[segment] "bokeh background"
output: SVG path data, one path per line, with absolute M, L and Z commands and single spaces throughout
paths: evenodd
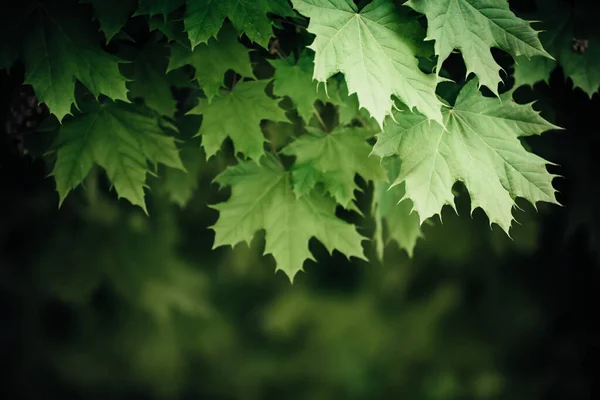
M 174 203 L 159 179 L 150 183 L 149 218 L 111 193 L 102 171 L 94 171 L 84 189 L 72 194 L 61 208 L 43 151 L 52 140 L 53 124 L 43 109 L 31 125 L 7 125 L 13 109 L 31 101 L 31 89 L 23 85 L 22 66 L 0 72 L 0 359 L 3 366 L 0 399 L 467 399 L 549 399 L 574 400 L 599 398 L 600 333 L 597 326 L 600 291 L 599 247 L 600 223 L 599 130 L 600 96 L 590 99 L 555 70 L 549 83 L 519 88 L 514 94 L 518 102 L 536 101 L 535 107 L 550 121 L 565 128 L 523 142 L 530 149 L 559 165 L 550 168 L 565 178 L 554 180 L 562 207 L 540 204 L 537 211 L 529 204 L 521 201 L 511 239 L 495 226 L 492 230 L 480 209 L 470 216 L 468 194 L 457 184 L 459 217 L 450 209 L 444 209 L 443 219 L 427 222 L 412 259 L 394 243 L 386 247 L 383 261 L 377 260 L 373 243 L 363 242 L 370 262 L 348 260 L 339 253 L 330 254 L 315 240 L 310 246 L 318 262 L 308 261 L 292 286 L 282 273 L 275 274 L 273 258 L 263 256 L 263 235 L 257 235 L 251 245 L 212 249 L 213 233 L 209 228 L 219 215 L 210 206 L 230 196 L 210 181 L 232 158 L 223 155 L 204 163 L 200 151 L 187 155 L 198 158 L 198 189 L 184 208 Z M 363 236 L 373 236 L 374 222 L 369 212 L 372 188 L 360 180 L 359 205 L 365 216 L 339 210 L 342 216 L 358 225 Z M 194 136 L 201 117 L 179 116 L 176 122 L 183 135 Z M 498 53 L 509 74 L 511 62 Z M 507 74 L 505 91 L 513 84 Z

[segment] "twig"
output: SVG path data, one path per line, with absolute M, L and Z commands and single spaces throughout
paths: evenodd
M 327 127 L 318 110 L 314 104 L 312 106 L 314 113 L 320 124 L 325 132 L 329 132 L 328 128 Z
M 307 27 L 300 25 L 281 17 L 273 15 L 272 18 L 276 19 L 280 21 L 304 30 L 307 30 Z

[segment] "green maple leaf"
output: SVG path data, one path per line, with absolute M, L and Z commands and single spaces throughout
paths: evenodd
M 529 58 L 533 56 L 543 56 L 552 58 L 544 49 L 538 38 L 537 32 L 533 30 L 528 22 L 517 17 L 510 9 L 507 0 L 440 0 L 436 1 L 418 0 L 410 0 L 406 4 L 415 10 L 426 15 L 428 22 L 427 39 L 435 41 L 435 52 L 438 56 L 437 71 L 441 71 L 443 63 L 454 49 L 459 49 L 463 56 L 467 69 L 467 75 L 473 72 L 478 78 L 481 85 L 485 85 L 498 96 L 498 84 L 501 80 L 499 73 L 501 68 L 495 61 L 490 51 L 490 47 L 497 47 L 507 52 L 513 56 L 523 56 Z
M 192 197 L 198 186 L 198 180 L 203 166 L 196 147 L 186 146 L 180 150 L 179 154 L 183 165 L 185 169 L 166 167 L 161 175 L 161 189 L 167 194 L 169 199 L 180 207 L 185 207 Z
M 217 95 L 224 82 L 225 73 L 229 70 L 233 70 L 244 77 L 254 77 L 249 57 L 249 50 L 239 42 L 237 34 L 231 25 L 226 24 L 220 32 L 217 39 L 212 39 L 209 44 L 203 44 L 195 47 L 193 51 L 176 42 L 171 47 L 171 56 L 169 60 L 168 72 L 188 64 L 195 68 L 195 76 L 200 86 L 203 90 L 209 102 Z
M 175 42 L 189 50 L 190 46 L 190 42 L 185 31 L 181 20 L 177 20 L 165 19 L 159 16 L 154 16 L 148 19 L 148 24 L 151 32 L 157 30 L 167 38 L 169 42 Z
M 330 103 L 336 105 L 338 116 L 338 121 L 339 125 L 348 125 L 356 118 L 361 116 L 361 111 L 365 114 L 368 114 L 359 108 L 359 102 L 356 94 L 349 95 L 347 85 L 343 80 L 341 81 L 334 80 L 333 87 L 329 89 L 330 97 L 326 100 Z M 371 118 L 367 115 L 364 115 L 366 119 Z
M 347 256 L 365 259 L 361 243 L 364 238 L 359 235 L 353 226 L 335 217 L 335 202 L 328 197 L 314 192 L 299 199 L 294 195 L 289 175 L 271 155 L 263 158 L 260 165 L 254 162 L 245 162 L 228 169 L 215 179 L 221 186 L 230 185 L 232 193 L 228 201 L 214 206 L 220 213 L 219 218 L 212 228 L 215 232 L 214 248 L 225 245 L 235 246 L 239 242 L 249 242 L 258 230 L 265 229 L 265 254 L 272 254 L 277 264 L 276 270 L 283 270 L 292 281 L 307 259 L 314 260 L 308 245 L 311 238 L 316 237 L 331 252 L 336 249 Z
M 152 42 L 143 47 L 137 54 L 132 64 L 125 65 L 124 70 L 131 69 L 131 73 L 129 76 L 132 80 L 128 83 L 129 93 L 129 97 L 133 99 L 141 98 L 148 107 L 166 116 L 172 117 L 176 110 L 176 103 L 171 91 L 171 81 L 166 73 L 169 51 L 168 47 L 162 44 Z
M 193 48 L 201 43 L 207 43 L 210 38 L 216 36 L 225 18 L 229 18 L 235 28 L 240 32 L 246 33 L 249 39 L 267 49 L 269 40 L 272 35 L 272 24 L 267 17 L 268 12 L 284 17 L 294 15 L 287 1 L 277 0 L 188 0 L 184 19 L 185 29 L 188 33 Z
M 91 4 L 93 6 L 95 15 L 99 22 L 100 26 L 106 37 L 106 42 L 108 42 L 123 28 L 136 8 L 136 0 L 81 0 L 81 3 Z
M 547 171 L 546 166 L 549 162 L 523 148 L 519 140 L 520 136 L 536 135 L 557 127 L 547 122 L 529 105 L 517 105 L 508 94 L 501 95 L 500 99 L 482 97 L 476 80 L 471 80 L 461 91 L 453 108 L 444 112 L 446 132 L 441 126 L 431 125 L 425 117 L 405 112 L 397 115 L 398 124 L 389 124 L 379 136 L 373 152 L 381 157 L 399 155 L 402 162 L 399 175 L 394 184 L 406 183 L 406 197 L 412 200 L 421 222 L 430 217 L 441 212 L 442 207 L 447 204 L 454 207 L 452 187 L 456 181 L 462 181 L 470 193 L 472 210 L 480 206 L 487 214 L 491 223 L 496 223 L 508 233 L 512 220 L 512 209 L 515 197 L 523 197 L 535 205 L 539 200 L 557 204 L 552 183 L 554 176 Z
M 317 36 L 310 47 L 316 52 L 313 78 L 320 82 L 326 82 L 329 77 L 338 72 L 344 73 L 350 94 L 357 93 L 360 106 L 368 110 L 381 127 L 386 116 L 391 113 L 393 102 L 392 95 L 396 96 L 412 109 L 416 107 L 421 113 L 442 124 L 441 105 L 435 94 L 436 79 L 433 74 L 427 75 L 419 70 L 416 56 L 422 51 L 418 42 L 414 40 L 415 32 L 421 31 L 417 22 L 398 13 L 393 3 L 387 0 L 375 0 L 359 12 L 352 0 L 292 0 L 294 7 L 301 13 L 311 19 L 307 30 Z
M 381 166 L 378 158 L 369 156 L 372 147 L 365 141 L 373 135 L 363 128 L 340 128 L 328 134 L 312 129 L 306 134 L 299 137 L 282 151 L 285 155 L 292 155 L 296 157 L 296 163 L 300 168 L 293 171 L 294 187 L 296 194 L 300 196 L 309 193 L 319 181 L 323 184 L 326 191 L 330 193 L 341 206 L 348 208 L 355 198 L 354 191 L 359 189 L 355 182 L 355 175 L 359 175 L 366 180 L 378 181 L 386 179 L 385 172 Z
M 276 96 L 287 96 L 291 99 L 301 118 L 308 122 L 314 114 L 313 104 L 318 100 L 325 102 L 328 100 L 324 88 L 318 89 L 317 82 L 313 80 L 312 76 L 314 65 L 313 60 L 315 59 L 305 51 L 299 57 L 296 63 L 293 61 L 293 57 L 275 60 L 268 60 L 275 69 L 274 78 L 274 86 L 273 91 Z
M 165 18 L 172 12 L 176 10 L 180 7 L 184 5 L 185 0 L 138 0 L 138 6 L 135 15 L 148 15 L 152 16 L 157 15 L 161 15 Z
M 200 99 L 200 103 L 188 113 L 204 115 L 199 133 L 202 137 L 202 144 L 207 156 L 210 157 L 217 153 L 223 142 L 228 136 L 232 139 L 236 152 L 240 152 L 252 159 L 259 160 L 264 153 L 263 143 L 265 139 L 260 128 L 260 124 L 262 120 L 278 121 L 283 122 L 287 121 L 284 111 L 278 105 L 278 101 L 269 97 L 264 91 L 268 81 L 263 80 L 238 83 L 231 91 L 217 97 L 210 103 L 204 99 Z
M 513 76 L 515 80 L 515 88 L 526 85 L 533 87 L 538 82 L 544 82 L 549 83 L 550 75 L 558 63 L 554 60 L 549 59 L 545 57 L 533 57 L 530 59 L 520 56 L 522 57 L 515 57 L 515 64 Z
M 600 35 L 588 38 L 589 46 L 583 54 L 575 51 L 571 48 L 560 53 L 559 62 L 566 76 L 572 79 L 575 88 L 580 88 L 591 98 L 600 88 L 600 68 L 597 67 L 600 65 Z
M 80 16 L 71 12 L 73 8 L 61 6 L 60 4 L 46 3 L 38 6 L 32 17 L 33 29 L 24 46 L 25 60 L 25 83 L 32 85 L 40 102 L 46 103 L 52 113 L 60 120 L 71 111 L 71 106 L 75 101 L 75 79 L 79 80 L 96 97 L 102 94 L 112 99 L 127 100 L 126 80 L 118 70 L 119 59 L 105 52 L 99 47 L 98 34 L 90 23 Z
M 412 213 L 412 202 L 409 200 L 404 200 L 405 194 L 405 188 L 403 184 L 392 186 L 387 182 L 375 181 L 372 210 L 376 225 L 374 239 L 379 259 L 383 261 L 384 246 L 392 240 L 394 240 L 402 250 L 403 248 L 411 258 L 418 239 L 422 237 L 421 225 L 419 217 L 416 213 Z M 400 172 L 400 159 L 397 157 L 389 157 L 382 160 L 387 171 L 388 178 L 393 181 L 397 177 Z M 384 237 L 384 226 L 387 233 L 387 241 Z
M 600 36 L 595 28 L 596 21 L 591 17 L 587 18 L 583 17 L 565 2 L 554 0 L 547 0 L 538 4 L 538 12 L 531 15 L 531 18 L 544 22 L 541 26 L 544 30 L 540 34 L 540 39 L 543 45 L 557 61 L 553 62 L 539 57 L 534 57 L 530 60 L 519 57 L 515 58 L 514 74 L 515 82 L 515 88 L 524 85 L 533 85 L 538 82 L 543 81 L 548 82 L 552 71 L 558 64 L 562 67 L 566 77 L 571 78 L 575 88 L 580 88 L 591 98 L 600 88 L 600 71 L 597 67 L 600 62 Z M 573 48 L 576 39 L 587 40 L 587 47 L 580 53 Z
M 220 29 L 227 14 L 227 2 L 220 0 L 216 0 L 194 1 L 188 0 L 186 7 L 186 11 L 184 19 L 185 30 L 188 34 L 189 39 L 193 48 L 199 44 L 204 43 L 206 44 L 211 37 L 216 37 Z
M 155 165 L 159 163 L 175 168 L 183 169 L 173 138 L 165 135 L 160 126 L 158 119 L 137 106 L 121 102 L 109 102 L 101 104 L 93 102 L 80 105 L 81 109 L 85 112 L 65 122 L 60 129 L 56 163 L 53 171 L 61 204 L 72 189 L 76 188 L 86 177 L 95 163 L 104 168 L 118 195 L 139 206 L 146 212 L 144 197 L 144 190 L 149 161 Z

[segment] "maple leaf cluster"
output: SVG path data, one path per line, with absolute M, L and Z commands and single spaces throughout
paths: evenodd
M 573 50 L 576 16 L 557 1 L 542 2 L 535 18 L 548 23 L 541 36 L 503 0 L 410 0 L 401 6 L 390 0 L 372 0 L 361 8 L 350 0 L 159 0 L 22 1 L 6 10 L 0 33 L 0 68 L 10 68 L 18 59 L 25 67 L 25 83 L 32 86 L 39 102 L 45 104 L 59 124 L 53 173 L 61 204 L 84 181 L 95 165 L 104 170 L 117 195 L 146 211 L 147 175 L 158 175 L 171 200 L 184 207 L 195 191 L 204 161 L 232 151 L 238 162 L 215 177 L 218 185 L 231 187 L 230 199 L 214 206 L 220 213 L 214 226 L 216 246 L 249 242 L 259 230 L 265 230 L 265 254 L 272 254 L 278 267 L 292 279 L 311 256 L 307 243 L 314 237 L 330 251 L 337 250 L 349 257 L 365 258 L 358 229 L 336 215 L 336 206 L 362 214 L 370 211 L 376 222 L 375 242 L 381 258 L 385 242 L 394 241 L 412 255 L 424 221 L 440 213 L 445 205 L 454 206 L 453 184 L 462 181 L 470 195 L 472 209 L 481 208 L 492 222 L 509 233 L 516 199 L 557 203 L 547 161 L 525 149 L 519 138 L 560 128 L 543 119 L 530 105 L 516 104 L 510 91 L 502 94 L 501 69 L 490 49 L 497 48 L 515 58 L 515 87 L 546 80 L 557 65 L 590 97 L 600 88 L 599 68 L 600 40 L 591 33 L 584 38 L 586 46 Z M 469 80 L 458 88 L 458 98 L 450 104 L 441 94 L 439 82 L 446 82 L 445 60 L 456 50 L 461 53 Z M 198 115 L 202 119 L 194 137 L 182 138 L 176 121 L 184 115 Z M 372 208 L 361 211 L 355 194 L 366 187 L 357 178 L 373 183 Z M 292 28 L 297 42 L 274 46 L 278 32 Z M 150 39 L 140 44 L 130 33 L 134 23 L 151 32 Z M 174 88 L 186 88 L 192 103 L 180 104 L 173 95 Z M 269 132 L 275 130 L 286 137 L 279 142 Z M 22 32 L 20 42 L 9 38 L 16 31 Z M 332 119 L 323 118 L 324 110 L 334 110 Z M 484 85 L 492 94 L 487 98 L 480 89 Z M 422 66 L 429 59 L 434 70 Z

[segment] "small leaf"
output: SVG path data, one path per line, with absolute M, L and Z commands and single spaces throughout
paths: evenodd
M 313 80 L 312 76 L 314 65 L 314 59 L 304 51 L 295 63 L 292 56 L 285 59 L 268 60 L 275 69 L 273 93 L 278 96 L 286 96 L 290 97 L 300 116 L 308 123 L 314 112 L 313 105 L 318 100 L 327 101 L 327 96 L 323 87 L 317 88 L 317 81 Z
M 377 157 L 368 157 L 372 147 L 365 140 L 373 135 L 361 128 L 342 128 L 328 134 L 317 131 L 299 137 L 283 150 L 284 154 L 296 156 L 296 163 L 301 168 L 293 170 L 294 188 L 297 194 L 307 193 L 309 181 L 314 185 L 320 182 L 338 203 L 347 209 L 355 198 L 354 191 L 359 189 L 355 182 L 355 175 L 359 175 L 366 180 L 378 181 L 386 179 L 385 173 Z M 309 171 L 308 164 L 315 171 Z
M 215 155 L 220 148 L 224 140 L 228 137 L 232 139 L 236 152 L 240 152 L 252 159 L 259 160 L 264 153 L 263 143 L 265 139 L 260 128 L 261 120 L 282 121 L 287 121 L 284 111 L 278 105 L 278 101 L 267 96 L 265 90 L 268 80 L 239 82 L 231 92 L 226 92 L 222 95 L 217 97 L 210 103 L 204 99 L 200 99 L 200 103 L 188 114 L 202 114 L 203 118 L 199 133 L 202 137 L 202 144 L 208 157 Z
M 136 8 L 136 0 L 81 0 L 82 3 L 92 4 L 94 12 L 106 37 L 106 42 L 109 42 L 125 25 Z
M 171 56 L 169 60 L 168 72 L 188 64 L 195 68 L 195 75 L 209 102 L 218 94 L 220 89 L 224 84 L 225 73 L 229 70 L 233 70 L 244 77 L 254 77 L 249 57 L 249 51 L 239 42 L 236 31 L 229 25 L 225 25 L 219 33 L 218 39 L 212 39 L 208 45 L 202 44 L 198 46 L 192 51 L 178 43 L 171 45 Z

